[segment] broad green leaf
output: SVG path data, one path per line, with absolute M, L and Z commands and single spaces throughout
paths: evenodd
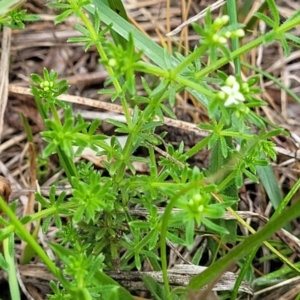
M 24 3 L 26 1 L 24 0 L 0 0 L 0 16 L 4 14 L 5 14 L 11 10 Z
M 128 22 L 128 19 L 126 11 L 122 2 L 122 0 L 102 0 L 102 3 L 104 3 L 120 17 L 124 19 L 124 20 Z M 123 37 L 120 35 L 116 34 L 116 32 L 112 31 L 111 32 L 112 36 L 116 44 L 120 44 L 125 48 L 127 44 L 127 37 Z
M 281 192 L 279 188 L 278 183 L 272 168 L 271 166 L 266 166 L 262 167 L 257 165 L 256 169 L 259 176 L 260 180 L 263 185 L 270 200 L 275 210 L 278 207 L 282 200 Z

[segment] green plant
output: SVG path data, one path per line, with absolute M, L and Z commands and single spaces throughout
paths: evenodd
M 258 75 L 242 81 L 240 62 L 240 56 L 264 43 L 280 40 L 288 54 L 286 39 L 298 42 L 288 31 L 300 22 L 299 11 L 280 26 L 278 13 L 274 0 L 267 1 L 274 20 L 256 14 L 272 28 L 269 32 L 240 47 L 238 43 L 245 33 L 233 14 L 220 17 L 213 20 L 210 12 L 206 14 L 204 26 L 194 25 L 194 29 L 199 34 L 200 44 L 186 57 L 177 53 L 173 56 L 145 37 L 122 18 L 116 18 L 116 13 L 103 1 L 93 1 L 69 0 L 65 1 L 51 1 L 49 6 L 63 11 L 54 19 L 57 24 L 73 13 L 80 21 L 75 27 L 83 36 L 69 39 L 70 42 L 83 42 L 85 51 L 93 46 L 97 49 L 101 62 L 106 68 L 110 78 L 101 93 L 111 95 L 112 101 L 119 99 L 123 107 L 126 123 L 113 120 L 106 120 L 115 126 L 115 132 L 127 135 L 127 140 L 123 149 L 116 136 L 107 141 L 107 136 L 95 133 L 101 123 L 97 120 L 87 123 L 80 115 L 75 116 L 70 106 L 57 98 L 69 89 L 66 80 L 57 81 L 57 72 L 44 70 L 42 75 L 32 74 L 31 90 L 46 129 L 41 134 L 47 145 L 43 152 L 43 160 L 56 152 L 72 190 L 72 196 L 68 197 L 62 192 L 57 198 L 53 187 L 48 200 L 37 193 L 37 199 L 43 207 L 43 211 L 17 220 L 2 200 L 0 206 L 13 223 L 0 230 L 2 239 L 13 231 L 27 241 L 57 278 L 59 283 L 50 283 L 53 293 L 49 299 L 133 299 L 131 295 L 105 273 L 110 270 L 141 270 L 144 262 L 148 261 L 154 271 L 162 271 L 164 278 L 164 298 L 177 299 L 176 291 L 171 292 L 168 282 L 166 240 L 190 248 L 201 225 L 209 232 L 218 236 L 221 241 L 237 244 L 237 222 L 221 220 L 227 209 L 236 210 L 239 201 L 238 192 L 245 178 L 262 183 L 269 194 L 273 206 L 281 212 L 290 200 L 290 195 L 281 202 L 280 194 L 273 196 L 274 178 L 269 160 L 277 158 L 272 137 L 282 134 L 283 130 L 268 122 L 253 110 L 267 104 L 258 97 L 260 91 L 257 87 Z M 171 144 L 166 144 L 166 155 L 156 159 L 154 146 L 162 145 L 163 134 L 155 135 L 155 128 L 163 124 L 164 116 L 175 117 L 171 109 L 175 103 L 175 94 L 186 90 L 206 107 L 211 123 L 198 125 L 209 134 L 186 153 L 182 142 L 176 150 Z M 258 233 L 246 239 L 221 259 L 191 281 L 185 292 L 189 293 L 216 279 L 219 274 L 257 244 L 261 244 L 287 221 L 298 216 L 299 202 L 281 215 L 276 212 L 272 221 Z M 32 237 L 24 232 L 23 224 L 44 218 L 43 231 L 53 222 L 59 230 L 60 243 L 50 243 L 51 248 L 64 265 L 60 271 L 50 260 Z M 75 159 L 87 146 L 101 155 L 106 155 L 105 174 L 96 170 L 91 163 L 74 163 Z M 208 171 L 190 167 L 187 160 L 205 147 L 211 150 L 211 161 Z M 153 88 L 142 78 L 144 97 L 136 90 L 137 72 L 157 76 L 161 81 Z M 148 166 L 149 174 L 145 175 L 136 174 L 133 162 L 143 162 Z M 133 215 L 130 211 L 136 204 L 146 212 L 145 220 Z M 230 75 L 219 69 L 232 61 L 235 65 L 235 74 Z M 271 250 L 291 268 L 299 272 L 297 267 L 281 256 L 273 246 L 267 244 Z M 143 158 L 133 155 L 139 146 L 148 149 L 148 157 Z M 111 31 L 116 33 L 115 42 L 111 42 L 106 36 Z M 215 243 L 211 247 L 215 259 L 219 245 Z M 64 111 L 63 119 L 59 118 L 58 107 Z M 63 224 L 62 217 L 70 218 L 69 224 Z M 151 62 L 142 61 L 142 55 L 147 55 Z M 224 45 L 232 42 L 232 51 Z M 149 288 L 155 284 L 146 278 Z M 235 7 L 235 1 L 228 1 L 228 5 Z M 165 207 L 163 214 L 159 212 L 158 207 Z M 73 146 L 79 147 L 75 153 Z
M 26 10 L 21 10 L 15 7 L 21 5 L 17 2 L 21 2 L 18 0 L 16 1 L 6 1 L 4 1 L 8 3 L 3 3 L 1 4 L 0 15 L 0 27 L 5 26 L 14 29 L 21 29 L 25 28 L 25 22 L 32 21 L 36 21 L 40 19 L 37 15 L 29 14 L 26 13 Z

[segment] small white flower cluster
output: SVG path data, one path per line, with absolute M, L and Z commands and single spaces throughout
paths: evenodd
M 225 85 L 226 84 L 225 86 L 221 87 L 221 92 L 218 93 L 219 98 L 226 100 L 224 104 L 226 106 L 236 105 L 240 103 L 241 102 L 245 101 L 245 97 L 244 96 L 240 91 L 240 86 L 235 77 L 231 75 L 226 79 Z
M 218 43 L 225 44 L 228 38 L 238 37 L 242 37 L 246 34 L 245 33 L 243 29 L 236 29 L 238 30 L 231 31 L 227 31 L 220 34 L 217 33 L 213 34 L 212 39 L 213 41 Z M 228 15 L 224 15 L 221 17 L 219 17 L 214 20 L 213 24 L 213 28 L 216 32 L 225 26 L 229 21 L 229 17 Z

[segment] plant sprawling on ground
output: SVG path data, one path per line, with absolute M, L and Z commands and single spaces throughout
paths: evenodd
M 223 15 L 215 18 L 208 9 L 201 25 L 192 25 L 199 38 L 198 44 L 186 55 L 162 48 L 129 24 L 121 2 L 94 0 L 59 0 L 47 3 L 58 12 L 55 23 L 60 23 L 70 16 L 77 18 L 75 28 L 82 35 L 68 38 L 70 43 L 83 43 L 85 52 L 94 47 L 99 55 L 99 63 L 106 68 L 108 78 L 100 92 L 121 103 L 126 122 L 113 119 L 105 120 L 114 126 L 116 135 L 109 137 L 99 133 L 100 120 L 89 122 L 74 113 L 72 105 L 63 101 L 63 95 L 68 92 L 69 86 L 66 80 L 59 80 L 57 72 L 45 68 L 42 74 L 32 74 L 30 87 L 45 128 L 41 135 L 46 144 L 40 155 L 44 160 L 55 154 L 72 190 L 70 196 L 65 192 L 57 193 L 55 185 L 51 189 L 48 199 L 37 192 L 36 199 L 40 206 L 39 211 L 19 219 L 15 216 L 16 202 L 9 206 L 1 199 L 0 206 L 9 219 L 1 218 L 0 238 L 13 246 L 13 233 L 21 237 L 58 280 L 50 282 L 53 293 L 48 299 L 133 299 L 132 295 L 108 275 L 110 271 L 142 271 L 146 265 L 152 270 L 162 272 L 163 284 L 159 284 L 147 276 L 143 278 L 149 290 L 156 299 L 193 299 L 200 289 L 208 284 L 213 283 L 235 263 L 241 269 L 230 293 L 223 294 L 223 298 L 236 299 L 243 279 L 253 285 L 255 278 L 253 260 L 262 243 L 293 272 L 299 272 L 298 267 L 281 254 L 275 244 L 267 242 L 270 236 L 300 214 L 300 202 L 295 202 L 290 209 L 284 210 L 299 187 L 298 181 L 286 197 L 282 198 L 270 162 L 276 160 L 274 137 L 288 133 L 257 113 L 268 103 L 260 99 L 259 73 L 248 77 L 243 76 L 243 69 L 259 70 L 245 63 L 243 58 L 253 49 L 279 40 L 286 56 L 290 54 L 290 43 L 299 44 L 300 39 L 290 32 L 300 21 L 300 11 L 282 23 L 274 0 L 265 1 L 271 16 L 257 12 L 254 17 L 269 26 L 269 31 L 243 44 L 247 30 L 237 20 L 235 0 L 227 0 Z M 206 109 L 210 122 L 198 124 L 196 129 L 202 134 L 202 139 L 187 150 L 183 142 L 177 147 L 165 141 L 166 132 L 157 134 L 155 129 L 164 124 L 165 118 L 176 118 L 173 111 L 177 94 L 187 92 Z M 185 288 L 170 288 L 167 263 L 169 247 L 176 244 L 191 250 L 197 237 L 204 234 L 211 236 L 207 246 L 210 253 L 206 265 L 207 269 L 192 278 Z M 270 221 L 257 233 L 238 215 L 239 191 L 246 180 L 263 185 L 274 208 L 274 214 Z M 52 223 L 57 227 L 56 241 L 49 243 L 62 268 L 58 268 L 23 225 L 41 221 L 44 234 Z M 15 8 L 0 19 L 2 25 L 14 28 L 24 28 L 24 22 L 37 20 L 35 16 L 26 15 L 26 11 Z M 101 171 L 90 162 L 75 160 L 88 147 L 105 158 Z M 189 160 L 203 149 L 210 150 L 210 160 L 208 168 L 191 167 Z M 196 265 L 202 262 L 203 248 L 199 249 L 191 254 L 191 262 Z M 10 256 L 8 252 L 0 259 L 1 267 L 9 272 Z M 136 162 L 145 164 L 148 171 L 144 174 L 137 172 L 135 166 Z M 248 237 L 241 236 L 238 224 L 253 233 Z M 227 252 L 220 248 L 225 244 L 235 246 Z M 136 154 L 142 147 L 148 155 L 141 156 Z M 126 136 L 126 142 L 122 146 L 119 135 Z M 142 90 L 137 88 L 137 82 L 141 82 Z M 226 68 L 231 63 L 233 71 Z

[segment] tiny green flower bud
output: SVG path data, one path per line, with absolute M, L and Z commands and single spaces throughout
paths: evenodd
M 234 76 L 230 75 L 226 80 L 225 84 L 230 87 L 234 87 L 233 86 L 236 81 L 236 78 Z
M 240 109 L 240 111 L 244 113 L 244 114 L 248 114 L 250 111 L 249 107 L 245 106 L 242 106 Z
M 224 44 L 228 41 L 227 40 L 226 38 L 221 36 L 220 38 L 219 36 L 218 42 L 222 44 Z
M 201 213 L 203 212 L 204 208 L 203 204 L 202 206 L 201 204 L 198 208 L 198 212 Z
M 237 110 L 234 112 L 238 120 L 239 119 L 242 117 L 242 114 L 240 110 Z
M 223 36 L 228 39 L 229 38 L 233 37 L 232 36 L 232 33 L 229 31 L 228 31 L 224 33 Z
M 235 36 L 238 37 L 244 37 L 245 35 L 245 31 L 242 29 L 237 29 L 235 32 Z
M 249 86 L 248 83 L 244 82 L 244 84 L 243 82 L 241 88 L 244 93 L 246 94 L 250 92 Z
M 224 25 L 228 23 L 230 19 L 228 15 L 223 15 L 221 18 L 223 25 Z
M 214 42 L 219 42 L 219 35 L 215 34 L 212 36 L 213 43 Z
M 118 64 L 117 63 L 116 59 L 111 58 L 110 60 L 109 58 L 108 64 L 110 67 L 114 67 Z
M 225 100 L 226 96 L 226 95 L 223 91 L 219 91 L 217 95 L 217 97 L 221 100 Z
M 193 196 L 193 200 L 199 202 L 201 199 L 201 195 L 200 194 L 196 194 Z
M 49 87 L 50 83 L 49 85 L 49 81 L 44 81 L 44 87 Z
M 222 19 L 219 17 L 215 19 L 213 23 L 213 28 L 216 30 L 220 30 L 218 29 L 222 28 L 223 24 Z

